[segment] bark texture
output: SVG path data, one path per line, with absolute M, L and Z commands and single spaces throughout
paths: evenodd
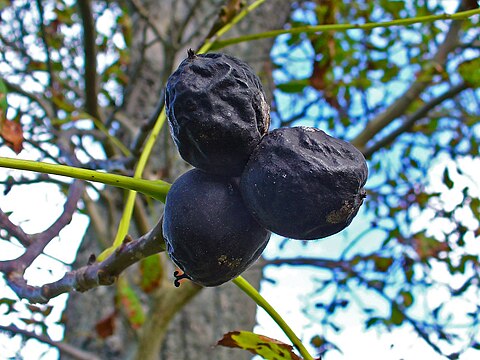
M 212 347 L 225 332 L 241 329 L 252 329 L 255 323 L 256 305 L 231 283 L 215 288 L 199 289 L 191 285 L 182 285 L 185 289 L 173 289 L 171 283 L 172 266 L 165 257 L 167 277 L 161 287 L 151 294 L 141 296 L 148 316 L 142 329 L 133 330 L 122 315 L 113 317 L 114 334 L 103 339 L 98 336 L 95 327 L 100 320 L 112 315 L 115 298 L 115 286 L 99 288 L 85 294 L 72 294 L 69 298 L 65 314 L 65 340 L 72 344 L 95 353 L 103 359 L 197 359 L 250 359 L 251 355 L 243 351 Z M 122 135 L 127 143 L 137 135 L 141 126 L 145 124 L 161 100 L 163 87 L 168 76 L 185 56 L 187 48 L 197 48 L 216 20 L 220 7 L 225 1 L 212 0 L 150 1 L 128 1 L 133 15 L 135 36 L 129 75 L 131 79 L 125 94 L 126 98 L 125 106 L 116 114 L 116 119 L 122 126 Z M 97 254 L 112 241 L 113 232 L 123 209 L 123 198 L 121 192 L 109 190 L 107 196 L 91 205 L 97 213 L 97 219 L 93 219 L 79 252 L 75 267 L 84 265 L 92 253 Z M 282 27 L 289 13 L 292 1 L 280 0 L 265 3 L 234 28 L 228 35 L 252 33 Z M 188 165 L 179 158 L 165 126 L 158 141 L 145 176 L 151 178 L 162 178 L 172 181 L 187 169 Z M 269 93 L 270 69 L 269 53 L 274 41 L 268 39 L 251 43 L 246 43 L 223 50 L 246 61 L 260 74 Z M 257 266 L 245 275 L 249 281 L 258 286 L 261 276 L 261 268 Z M 143 227 L 153 225 L 161 215 L 161 207 L 155 204 L 147 223 L 143 222 Z M 133 266 L 127 277 L 134 283 L 138 278 L 137 266 Z M 137 221 L 131 229 L 142 233 L 142 221 Z M 142 200 L 144 209 L 151 205 Z M 153 44 L 147 48 L 143 47 L 144 42 Z M 141 205 L 136 218 L 141 218 Z

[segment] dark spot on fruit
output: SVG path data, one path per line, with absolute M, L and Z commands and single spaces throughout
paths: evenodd
M 336 233 L 348 226 L 358 211 L 365 197 L 364 187 L 368 174 L 366 162 L 362 154 L 350 143 L 331 137 L 317 129 L 305 127 L 277 129 L 266 135 L 253 153 L 241 177 L 240 187 L 245 204 L 264 227 L 278 234 L 289 238 L 307 240 L 322 238 Z
M 239 275 L 249 267 L 261 254 L 267 244 L 271 233 L 262 227 L 253 217 L 245 206 L 235 180 L 195 169 L 186 173 L 174 182 L 167 196 L 163 224 L 163 233 L 167 246 L 167 252 L 174 263 L 185 273 L 180 277 L 177 272 L 175 285 L 181 278 L 188 278 L 197 283 L 204 286 L 216 286 L 228 281 Z

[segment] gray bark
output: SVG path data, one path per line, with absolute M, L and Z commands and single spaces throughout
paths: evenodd
M 248 352 L 212 347 L 227 331 L 240 330 L 251 330 L 255 323 L 256 305 L 231 283 L 216 288 L 202 289 L 199 294 L 174 316 L 164 337 L 157 338 L 156 328 L 160 327 L 157 316 L 163 316 L 157 309 L 165 306 L 161 288 L 152 294 L 145 295 L 145 308 L 149 310 L 144 330 L 133 331 L 121 316 L 116 318 L 114 334 L 103 340 L 96 335 L 95 326 L 99 320 L 112 313 L 116 287 L 98 288 L 86 294 L 72 294 L 69 298 L 65 312 L 65 340 L 72 344 L 93 352 L 105 359 L 137 359 L 141 353 L 142 359 L 221 359 L 247 359 L 252 357 Z M 196 48 L 209 29 L 217 14 L 221 0 L 184 1 L 142 1 L 144 8 L 148 10 L 149 17 L 163 37 L 162 41 L 148 48 L 141 60 L 141 42 L 145 19 L 138 16 L 135 20 L 136 48 L 132 50 L 133 66 L 141 64 L 129 90 L 126 105 L 122 112 L 123 118 L 132 120 L 126 128 L 135 132 L 154 110 L 167 77 L 186 54 L 186 48 Z M 282 27 L 289 12 L 291 1 L 268 1 L 244 20 L 229 35 L 252 33 Z M 172 181 L 189 167 L 178 157 L 175 147 L 171 144 L 166 125 L 156 146 L 146 176 L 152 178 L 158 176 Z M 224 50 L 249 62 L 260 74 L 264 80 L 268 80 L 269 54 L 273 40 L 263 40 L 253 44 L 247 43 Z M 75 267 L 84 265 L 91 253 L 98 254 L 101 250 L 97 233 L 90 227 L 79 252 Z M 112 192 L 117 208 L 112 223 L 105 221 L 106 229 L 114 228 L 122 209 L 122 193 Z M 258 286 L 261 276 L 261 269 L 254 270 L 245 275 L 249 281 Z M 153 224 L 162 213 L 159 207 L 149 221 Z M 107 206 L 99 206 L 102 217 L 106 220 Z M 111 242 L 108 231 L 104 231 L 105 242 Z M 149 29 L 147 38 L 151 40 L 156 35 Z M 144 355 L 140 349 L 147 346 L 150 354 Z M 130 274 L 132 278 L 138 277 L 134 266 Z M 188 17 L 193 5 L 197 6 L 194 15 Z M 181 39 L 192 38 L 190 42 L 181 45 Z M 134 135 L 125 130 L 126 141 Z M 183 26 L 185 30 L 180 40 L 178 32 Z
M 215 347 L 216 342 L 222 338 L 223 334 L 237 330 L 251 330 L 255 324 L 256 305 L 232 283 L 228 283 L 216 288 L 205 289 L 179 312 L 170 325 L 167 335 L 162 345 L 160 359 L 165 360 L 190 359 L 206 360 L 215 359 L 250 359 L 253 355 L 243 351 L 221 347 Z M 256 268 L 247 271 L 244 275 L 252 284 L 258 285 L 262 274 L 260 268 Z

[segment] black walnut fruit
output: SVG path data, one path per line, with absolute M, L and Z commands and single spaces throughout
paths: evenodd
M 368 174 L 367 164 L 361 152 L 349 143 L 332 137 L 317 129 L 305 127 L 279 128 L 266 135 L 253 153 L 241 177 L 240 189 L 245 203 L 260 223 L 266 228 L 277 234 L 294 239 L 309 240 L 322 238 L 335 234 L 349 225 L 363 202 L 365 195 L 364 187 Z
M 229 176 L 236 176 L 240 175 L 250 155 L 268 129 L 270 120 L 269 109 L 260 80 L 245 62 L 225 54 L 213 53 L 196 55 L 190 49 L 187 58 L 181 63 L 176 71 L 169 77 L 166 88 L 166 112 L 172 136 L 182 158 L 193 166 L 208 172 Z
M 193 169 L 183 175 L 174 182 L 167 196 L 163 224 L 163 235 L 167 245 L 168 254 L 175 264 L 184 272 L 183 276 L 176 278 L 186 277 L 198 284 L 205 286 L 216 286 L 235 278 L 248 268 L 261 254 L 267 244 L 270 237 L 270 232 L 263 228 L 252 216 L 243 203 L 242 198 L 235 180 Z

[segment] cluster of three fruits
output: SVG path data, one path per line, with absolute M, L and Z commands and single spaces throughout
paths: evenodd
M 258 259 L 268 242 L 271 231 L 286 237 L 305 240 L 322 238 L 338 232 L 348 226 L 362 204 L 365 193 L 363 189 L 368 173 L 365 160 L 360 152 L 349 143 L 329 136 L 317 129 L 305 127 L 283 128 L 269 132 L 269 108 L 259 79 L 245 62 L 224 54 L 196 55 L 190 50 L 188 56 L 168 80 L 166 92 L 166 110 L 172 136 L 182 158 L 196 168 L 182 175 L 173 185 L 167 197 L 163 226 L 163 233 L 170 258 L 185 272 L 182 276 L 204 286 L 217 286 L 239 275 Z

